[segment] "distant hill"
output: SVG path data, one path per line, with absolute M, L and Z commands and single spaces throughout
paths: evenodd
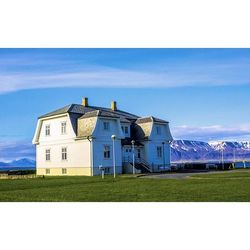
M 27 158 L 23 158 L 23 159 L 16 160 L 9 162 L 5 163 L 7 162 L 0 162 L 0 167 L 21 167 L 19 168 L 24 167 L 34 167 L 36 166 L 36 162 L 33 160 Z

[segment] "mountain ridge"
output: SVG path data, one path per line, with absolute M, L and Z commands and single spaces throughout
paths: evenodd
M 21 167 L 19 168 L 24 167 L 35 167 L 36 165 L 36 161 L 33 160 L 28 158 L 21 158 L 23 159 L 15 160 L 14 160 L 10 162 L 0 162 L 0 167 Z
M 247 141 L 245 142 L 220 141 L 204 142 L 200 141 L 182 140 L 174 140 L 171 145 L 171 159 L 173 162 L 186 161 L 221 161 L 223 153 L 223 159 L 226 161 L 250 159 L 250 142 Z

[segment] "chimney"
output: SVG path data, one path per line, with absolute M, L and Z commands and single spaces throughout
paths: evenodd
M 85 97 L 83 98 L 82 99 L 82 105 L 86 107 L 88 107 L 88 99 L 89 98 Z
M 117 105 L 116 101 L 112 101 L 111 104 L 111 109 L 114 111 L 118 110 L 117 109 Z

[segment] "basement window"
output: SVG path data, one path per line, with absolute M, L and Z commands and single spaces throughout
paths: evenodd
M 62 174 L 67 174 L 67 169 L 66 168 L 62 168 Z
M 50 174 L 50 169 L 46 169 L 46 174 Z

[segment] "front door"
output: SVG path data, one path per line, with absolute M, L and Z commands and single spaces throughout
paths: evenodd
M 124 161 L 126 162 L 130 162 L 132 159 L 132 152 L 131 148 L 126 147 L 125 149 L 124 147 Z

